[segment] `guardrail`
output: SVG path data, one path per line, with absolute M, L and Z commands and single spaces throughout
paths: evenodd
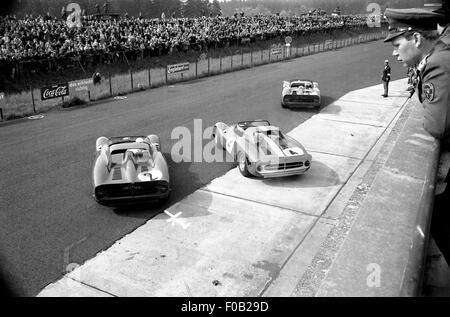
M 167 64 L 163 67 L 153 68 L 137 71 L 130 70 L 128 74 L 113 75 L 104 73 L 99 84 L 92 85 L 85 91 L 71 92 L 71 97 L 75 97 L 88 102 L 156 87 L 228 72 L 310 55 L 376 40 L 386 37 L 388 31 L 376 32 L 378 33 L 361 34 L 357 36 L 336 40 L 330 39 L 306 45 L 292 43 L 288 49 L 285 45 L 245 53 L 241 50 L 236 54 L 214 58 L 201 54 L 198 60 L 189 63 L 189 69 L 181 72 L 168 73 Z M 62 104 L 64 100 L 60 98 L 48 100 L 40 100 L 40 88 L 30 87 L 30 89 L 19 94 L 5 95 L 4 117 L 6 120 L 38 113 Z M 271 54 L 271 49 L 281 50 L 282 54 Z

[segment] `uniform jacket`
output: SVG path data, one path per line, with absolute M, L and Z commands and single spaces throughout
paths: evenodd
M 389 82 L 390 80 L 391 73 L 391 69 L 389 65 L 387 65 L 386 67 L 385 65 L 382 76 L 382 81 L 385 82 Z
M 440 140 L 450 141 L 450 29 L 448 26 L 429 55 L 424 58 L 418 67 L 420 82 L 418 86 L 418 97 L 424 108 L 424 120 L 423 124 L 426 131 L 436 138 Z

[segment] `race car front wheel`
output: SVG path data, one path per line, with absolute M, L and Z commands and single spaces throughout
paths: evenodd
M 248 177 L 252 176 L 248 170 L 248 160 L 244 152 L 239 152 L 238 157 L 238 166 L 239 170 L 243 176 Z

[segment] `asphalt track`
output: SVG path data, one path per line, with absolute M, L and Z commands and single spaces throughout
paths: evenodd
M 379 84 L 384 60 L 388 57 L 391 61 L 393 80 L 405 77 L 406 70 L 392 59 L 392 47 L 379 41 L 323 53 L 167 87 L 163 87 L 131 95 L 126 100 L 113 100 L 80 109 L 50 112 L 41 120 L 20 121 L 0 126 L 0 144 L 2 163 L 0 183 L 0 221 L 1 225 L 0 240 L 1 265 L 5 276 L 14 286 L 18 295 L 34 296 L 45 286 L 61 277 L 70 263 L 82 263 L 147 221 L 161 211 L 232 168 L 233 163 L 174 163 L 170 157 L 170 150 L 177 140 L 171 140 L 171 132 L 176 127 L 185 127 L 193 131 L 194 119 L 202 119 L 203 129 L 218 121 L 231 122 L 247 119 L 264 118 L 288 132 L 315 114 L 317 110 L 287 110 L 280 107 L 281 81 L 298 77 L 309 78 L 319 82 L 324 107 L 349 91 Z M 95 141 L 98 136 L 151 134 L 158 134 L 170 166 L 173 194 L 166 206 L 157 204 L 123 209 L 116 209 L 100 206 L 92 198 L 91 172 Z

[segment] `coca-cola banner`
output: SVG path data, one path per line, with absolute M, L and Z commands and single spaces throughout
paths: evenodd
M 46 100 L 69 95 L 69 87 L 68 83 L 65 83 L 61 84 L 51 86 L 43 87 L 41 89 L 41 100 Z

